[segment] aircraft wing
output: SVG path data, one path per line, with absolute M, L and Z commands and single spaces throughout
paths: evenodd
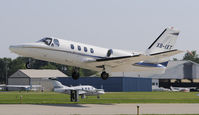
M 135 55 L 131 56 L 127 56 L 117 57 L 106 58 L 100 59 L 96 59 L 96 61 L 91 61 L 87 63 L 92 64 L 97 66 L 104 65 L 106 65 L 112 67 L 113 67 L 123 64 L 134 63 L 142 61 L 146 59 L 147 59 L 148 56 L 142 55 Z
M 79 90 L 79 94 L 81 95 L 82 94 L 89 95 L 95 93 L 96 93 L 96 91 L 92 91 L 84 90 Z
M 30 88 L 30 86 L 28 85 L 8 85 L 5 87 L 9 87 L 20 88 Z
M 162 58 L 169 57 L 180 53 L 185 52 L 180 50 L 174 49 L 176 50 L 172 50 L 158 53 L 150 54 L 151 57 Z
M 184 51 L 181 51 L 176 49 L 174 50 L 173 50 L 157 53 L 152 54 L 148 55 L 139 54 L 139 55 L 128 56 L 116 57 L 106 58 L 100 59 L 96 59 L 96 61 L 90 61 L 87 63 L 95 65 L 96 67 L 100 66 L 99 67 L 103 65 L 108 65 L 106 66 L 114 67 L 126 64 L 130 64 L 137 63 L 141 61 L 143 61 L 151 59 L 164 58 L 172 56 L 183 52 Z
M 79 91 L 79 95 L 82 95 L 88 93 L 86 91 L 80 90 Z
M 41 85 L 31 85 L 33 86 L 29 85 L 6 85 L 6 87 L 13 87 L 20 88 L 24 88 L 37 87 L 41 87 Z

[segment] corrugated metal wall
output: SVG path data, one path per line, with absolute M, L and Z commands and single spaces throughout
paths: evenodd
M 168 66 L 164 74 L 160 74 L 149 76 L 150 78 L 165 79 L 199 79 L 199 64 L 196 63 L 191 61 L 170 61 Z
M 14 78 L 15 77 L 10 77 L 12 78 L 8 78 L 8 85 L 30 85 L 30 78 L 28 77 L 20 77 L 22 78 L 18 77 Z
M 30 78 L 26 77 L 20 77 L 22 78 L 18 77 L 15 78 L 13 77 L 9 78 L 8 79 L 8 85 L 30 85 Z M 12 87 L 8 87 L 7 90 L 10 91 L 15 91 L 22 90 L 22 88 Z
M 45 91 L 53 91 L 53 87 L 54 89 L 53 85 L 52 80 L 40 78 L 31 78 L 31 85 L 40 85 L 43 87 L 39 89 L 42 90 L 43 89 Z
M 152 91 L 152 79 L 150 78 L 134 78 L 126 77 L 124 78 L 123 79 L 123 90 L 124 92 L 135 91 Z
M 73 80 L 71 77 L 65 78 L 67 77 L 59 77 L 58 80 L 59 81 L 63 84 L 67 86 L 71 86 L 82 85 L 91 85 L 97 88 L 102 88 L 107 92 L 123 92 L 140 91 L 152 91 L 152 79 L 150 78 L 143 78 L 125 77 L 111 77 L 106 80 L 103 80 L 99 77 L 81 77 L 81 78 L 77 80 Z

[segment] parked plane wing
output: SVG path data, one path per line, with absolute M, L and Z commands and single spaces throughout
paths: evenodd
M 79 91 L 79 95 L 83 95 L 87 93 L 86 91 L 80 90 Z

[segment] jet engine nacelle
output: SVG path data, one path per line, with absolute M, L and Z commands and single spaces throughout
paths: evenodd
M 109 57 L 113 57 L 124 56 L 132 55 L 132 53 L 127 51 L 115 49 L 113 50 L 114 49 L 110 49 L 107 51 L 107 55 L 105 56 Z

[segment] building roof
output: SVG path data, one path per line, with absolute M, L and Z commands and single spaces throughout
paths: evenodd
M 177 61 L 169 61 L 169 62 L 164 74 L 155 74 L 155 72 L 154 71 L 150 72 L 152 71 L 133 72 L 116 72 L 112 73 L 112 76 L 117 77 L 115 76 L 132 77 L 143 77 L 159 79 L 199 79 L 199 64 L 189 60 L 179 60 Z
M 69 77 L 63 73 L 62 72 L 58 70 L 44 69 L 40 70 L 34 69 L 21 69 L 19 70 L 9 77 L 23 77 L 38 78 L 42 78 L 57 77 Z
M 165 79 L 199 79 L 199 64 L 192 61 L 188 61 L 190 60 L 186 61 L 169 61 L 168 66 L 164 74 L 161 74 L 149 76 L 152 78 Z

